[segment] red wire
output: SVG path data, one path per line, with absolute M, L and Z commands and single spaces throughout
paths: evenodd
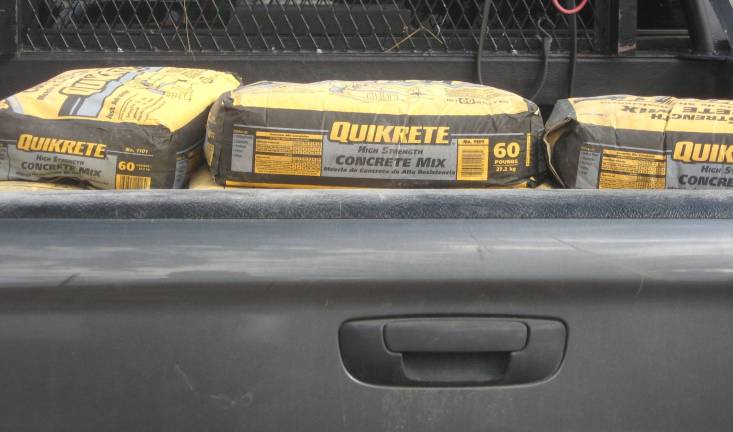
M 564 14 L 569 15 L 575 14 L 579 12 L 585 7 L 589 0 L 581 0 L 580 4 L 571 9 L 568 9 L 562 6 L 559 2 L 559 0 L 552 0 L 553 4 L 557 10 Z

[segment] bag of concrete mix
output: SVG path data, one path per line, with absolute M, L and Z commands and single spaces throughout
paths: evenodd
M 235 183 L 230 185 L 216 183 L 208 167 L 203 166 L 192 174 L 191 178 L 188 185 L 188 189 L 197 190 L 232 190 L 241 189 L 245 187 L 249 188 L 258 187 L 269 189 L 322 189 L 326 188 L 331 189 L 345 189 L 353 187 L 329 186 L 326 187 L 322 186 L 303 184 L 304 185 L 286 184 L 267 184 L 251 186 L 239 186 Z
M 247 187 L 441 187 L 534 186 L 544 176 L 546 169 L 541 146 L 542 120 L 537 106 L 532 102 L 509 92 L 485 86 L 460 82 L 416 81 L 325 81 L 309 84 L 258 82 L 224 94 L 213 106 L 209 116 L 204 152 L 215 180 L 220 185 Z
M 197 190 L 223 190 L 227 188 L 226 186 L 220 185 L 215 182 L 208 168 L 209 167 L 201 167 L 193 173 L 190 180 L 188 185 L 188 189 Z
M 545 139 L 551 170 L 564 186 L 572 188 L 686 189 L 704 189 L 733 188 L 733 101 L 684 99 L 668 97 L 645 97 L 617 95 L 598 97 L 569 99 L 559 101 L 547 123 Z
M 199 165 L 208 109 L 221 94 L 236 88 L 241 84 L 235 75 L 210 70 L 160 67 L 116 67 L 67 71 L 45 82 L 0 101 L 0 180 L 56 181 L 62 179 L 73 179 L 98 189 L 126 189 L 181 188 L 187 183 L 190 173 Z
M 76 191 L 82 190 L 86 189 L 76 184 L 52 183 L 29 181 L 0 181 L 0 192 L 37 192 L 41 191 L 45 192 L 68 191 Z

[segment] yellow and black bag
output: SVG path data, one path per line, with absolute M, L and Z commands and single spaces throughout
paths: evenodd
M 200 162 L 206 119 L 210 105 L 223 93 L 238 87 L 240 83 L 235 75 L 208 70 L 159 67 L 117 67 L 67 71 L 45 82 L 0 101 L 0 180 L 52 181 L 58 179 L 74 179 L 96 188 L 111 189 L 181 188 L 186 184 L 189 174 Z
M 46 192 L 69 191 L 74 191 L 83 190 L 84 188 L 74 184 L 58 183 L 50 183 L 31 181 L 0 181 L 0 192 Z
M 733 101 L 715 100 L 678 99 L 670 97 L 643 97 L 619 95 L 587 98 L 579 98 L 559 101 L 547 123 L 545 140 L 551 169 L 563 186 L 574 188 L 690 189 L 733 188 Z
M 536 104 L 509 92 L 485 86 L 459 82 L 417 81 L 325 81 L 309 84 L 261 82 L 239 88 L 222 96 L 213 106 L 209 116 L 204 153 L 217 183 L 229 186 L 270 187 L 441 187 L 534 186 L 546 171 L 541 149 L 542 120 Z

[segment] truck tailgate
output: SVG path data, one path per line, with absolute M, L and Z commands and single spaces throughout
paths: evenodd
M 259 191 L 183 192 L 92 192 L 5 194 L 0 201 L 0 363 L 3 367 L 0 400 L 4 429 L 16 431 L 265 431 L 300 430 L 411 431 L 724 431 L 733 428 L 733 412 L 726 401 L 733 386 L 733 247 L 732 194 L 705 192 L 459 191 Z M 438 378 L 397 380 L 385 369 L 383 382 L 371 382 L 348 364 L 370 361 L 374 353 L 343 328 L 346 322 L 378 323 L 421 322 L 444 323 L 448 318 L 454 322 L 521 322 L 529 328 L 528 350 L 539 333 L 533 322 L 554 322 L 564 329 L 559 364 L 541 378 L 517 384 L 500 369 L 496 379 L 481 381 L 461 374 L 473 366 L 471 356 L 423 357 L 422 372 Z M 411 352 L 419 348 L 405 348 L 400 365 L 408 369 Z M 349 357 L 348 345 L 363 350 L 363 359 Z

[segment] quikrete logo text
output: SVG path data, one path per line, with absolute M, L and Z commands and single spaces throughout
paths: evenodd
M 675 144 L 673 155 L 673 160 L 690 163 L 695 162 L 724 163 L 729 164 L 733 164 L 733 144 L 721 144 L 695 143 L 691 141 L 680 141 Z
M 101 159 L 106 158 L 106 145 L 104 144 L 64 139 L 48 137 L 41 137 L 28 134 L 21 134 L 16 145 L 17 149 L 26 152 L 41 152 L 62 154 L 83 156 Z
M 342 121 L 337 121 L 332 124 L 329 135 L 329 141 L 342 143 L 379 144 L 446 145 L 450 143 L 449 138 L 450 128 L 445 126 L 395 126 L 368 124 L 358 124 Z

